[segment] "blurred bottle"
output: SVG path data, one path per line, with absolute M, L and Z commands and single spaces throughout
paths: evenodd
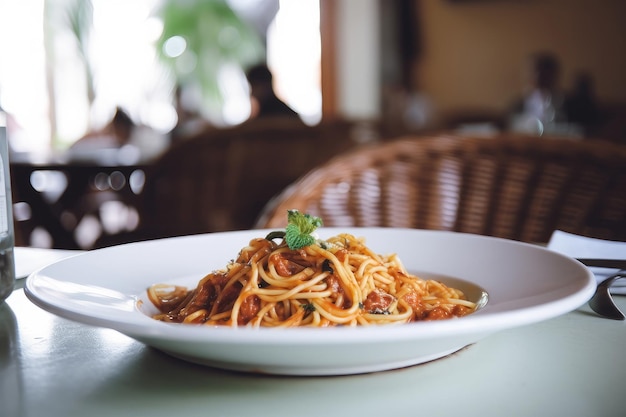
M 14 243 L 14 236 L 11 192 L 11 185 L 9 173 L 8 148 L 6 129 L 6 118 L 4 113 L 0 112 L 0 302 L 2 302 L 10 295 L 13 290 L 15 282 Z

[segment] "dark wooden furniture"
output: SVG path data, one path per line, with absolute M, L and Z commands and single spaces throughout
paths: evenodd
M 285 119 L 270 119 L 228 129 L 212 129 L 175 143 L 162 157 L 146 169 L 146 181 L 139 200 L 140 225 L 134 232 L 100 242 L 101 246 L 128 241 L 210 232 L 247 229 L 251 228 L 263 208 L 271 198 L 309 170 L 327 161 L 332 157 L 355 146 L 352 124 L 343 122 L 327 123 L 311 126 Z
M 99 222 L 100 218 L 99 208 L 103 202 L 115 200 L 134 207 L 143 179 L 143 173 L 149 161 L 142 161 L 132 154 L 130 159 L 124 151 L 106 149 L 78 155 L 71 152 L 34 154 L 30 153 L 14 154 L 10 156 L 10 165 L 13 203 L 26 212 L 25 216 L 16 213 L 15 220 L 16 244 L 22 246 L 31 246 L 31 234 L 37 229 L 47 232 L 51 241 L 51 247 L 62 249 L 90 249 L 77 238 L 77 226 L 85 215 L 93 215 Z M 62 178 L 59 190 L 49 184 L 38 184 L 37 179 L 43 180 L 60 177 Z M 133 177 L 137 178 L 138 187 L 133 187 Z M 54 177 L 49 174 L 59 174 Z

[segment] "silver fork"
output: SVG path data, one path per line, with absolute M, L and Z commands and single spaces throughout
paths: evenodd
M 597 286 L 595 293 L 588 303 L 592 310 L 604 317 L 616 320 L 625 320 L 626 317 L 616 305 L 610 292 L 610 288 L 619 278 L 626 278 L 626 260 L 620 259 L 586 259 L 578 258 L 577 260 L 588 267 L 594 267 L 613 268 L 620 269 L 618 272 L 608 277 Z
M 595 293 L 588 303 L 592 310 L 604 317 L 616 320 L 625 320 L 626 316 L 621 311 L 615 304 L 610 291 L 611 286 L 617 279 L 626 278 L 626 270 L 620 270 L 619 272 L 610 276 L 598 285 Z

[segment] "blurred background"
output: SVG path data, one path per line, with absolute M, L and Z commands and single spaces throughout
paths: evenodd
M 265 0 L 0 0 L 0 106 L 6 115 L 12 153 L 70 150 L 87 138 L 100 138 L 111 133 L 120 141 L 120 130 L 131 125 L 147 156 L 158 156 L 178 139 L 244 125 L 259 111 L 246 72 L 256 64 L 266 64 L 273 76 L 273 91 L 308 127 L 331 121 L 346 121 L 357 127 L 357 143 L 385 140 L 412 133 L 450 131 L 487 135 L 503 131 L 517 131 L 540 135 L 546 132 L 578 139 L 595 137 L 626 144 L 626 24 L 626 3 L 620 0 Z M 538 87 L 539 62 L 549 62 L 549 83 L 540 89 L 551 91 L 550 100 L 532 94 Z
M 169 133 L 178 123 L 177 110 L 193 113 L 217 126 L 235 125 L 246 119 L 250 113 L 247 86 L 243 70 L 254 63 L 267 60 L 279 75 L 281 93 L 312 123 L 320 120 L 320 61 L 319 6 L 316 1 L 306 0 L 290 6 L 288 1 L 281 9 L 278 1 L 257 0 L 207 1 L 186 0 L 180 1 L 140 0 L 130 2 L 101 0 L 29 0 L 17 3 L 9 0 L 1 0 L 0 8 L 0 104 L 12 119 L 11 133 L 13 149 L 30 150 L 44 146 L 67 147 L 90 131 L 99 129 L 111 121 L 117 107 L 123 108 L 135 123 L 141 123 L 162 133 Z
M 391 130 L 430 128 L 465 122 L 506 123 L 513 104 L 528 87 L 528 58 L 537 51 L 552 53 L 560 62 L 559 88 L 572 92 L 581 76 L 589 77 L 591 92 L 602 111 L 605 133 L 622 140 L 623 134 L 615 120 L 626 102 L 626 54 L 626 26 L 622 25 L 626 4 L 617 0 L 393 0 L 280 1 L 276 0 L 136 0 L 129 2 L 118 0 L 25 0 L 19 2 L 0 0 L 0 105 L 11 117 L 12 148 L 25 151 L 42 147 L 67 147 L 91 130 L 99 129 L 111 120 L 117 107 L 123 108 L 133 120 L 166 135 L 174 129 L 182 112 L 197 115 L 215 126 L 237 125 L 248 117 L 250 108 L 244 70 L 254 63 L 266 61 L 274 73 L 276 92 L 310 124 L 318 123 L 323 116 L 377 121 Z

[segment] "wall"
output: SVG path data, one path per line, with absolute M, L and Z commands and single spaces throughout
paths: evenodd
M 438 115 L 462 110 L 479 109 L 491 111 L 504 111 L 521 92 L 524 86 L 523 69 L 528 55 L 539 50 L 551 50 L 560 58 L 563 69 L 561 83 L 562 87 L 569 87 L 578 71 L 588 71 L 593 75 L 598 99 L 610 102 L 626 102 L 626 2 L 619 0 L 469 0 L 456 2 L 449 0 L 419 0 L 418 18 L 422 52 L 416 67 L 414 76 L 419 88 L 433 99 Z

